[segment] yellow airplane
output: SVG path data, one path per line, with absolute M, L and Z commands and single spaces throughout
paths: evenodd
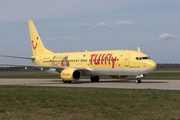
M 52 72 L 58 73 L 62 79 L 63 83 L 70 83 L 74 81 L 80 80 L 82 76 L 90 76 L 91 83 L 92 82 L 99 82 L 99 75 L 106 75 L 110 76 L 114 78 L 121 78 L 125 77 L 129 75 L 134 75 L 136 78 L 135 82 L 137 83 L 141 83 L 141 78 L 145 75 L 152 71 L 156 68 L 156 63 L 147 55 L 141 52 L 139 46 L 137 51 L 129 50 L 115 50 L 93 51 L 75 52 L 59 53 L 55 53 L 45 48 L 37 31 L 32 20 L 28 21 L 30 36 L 30 41 L 31 43 L 33 56 L 31 58 L 14 56 L 10 56 L 0 55 L 4 57 L 9 57 L 26 59 L 30 59 L 37 66 L 18 65 L 0 64 L 1 65 L 14 66 L 37 67 L 41 68 L 43 70 L 47 70 L 47 69 Z

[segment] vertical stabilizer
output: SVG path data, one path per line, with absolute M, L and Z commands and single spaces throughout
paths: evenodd
M 52 52 L 44 47 L 44 46 L 38 33 L 34 25 L 32 20 L 29 20 L 28 23 L 29 27 L 30 37 L 31 44 L 33 56 L 40 55 L 53 54 L 53 52 Z

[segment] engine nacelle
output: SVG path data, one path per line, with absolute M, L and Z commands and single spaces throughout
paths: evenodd
M 63 80 L 71 81 L 75 80 L 79 80 L 82 76 L 82 75 L 81 71 L 76 68 L 66 68 L 68 69 L 63 69 L 65 70 L 61 71 L 60 76 Z
M 121 78 L 126 78 L 127 76 L 114 75 L 111 75 L 112 78 L 120 79 Z

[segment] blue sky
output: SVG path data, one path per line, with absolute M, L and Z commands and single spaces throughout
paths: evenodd
M 53 0 L 49 1 L 39 0 L 21 0 L 11 1 L 5 0 L 0 2 L 0 54 L 9 55 L 25 56 L 28 57 L 32 55 L 31 51 L 29 34 L 27 20 L 32 19 L 40 35 L 45 47 L 55 52 L 84 51 L 85 49 L 90 50 L 124 49 L 137 50 L 137 46 L 141 48 L 141 51 L 149 55 L 156 63 L 180 63 L 180 11 L 180 0 L 111 0 L 107 1 L 103 0 Z M 4 58 L 0 58 L 0 63 L 25 64 L 33 64 L 27 60 L 23 60 Z

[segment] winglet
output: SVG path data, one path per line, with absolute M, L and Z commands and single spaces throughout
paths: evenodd
M 141 52 L 140 47 L 138 47 L 138 52 Z

